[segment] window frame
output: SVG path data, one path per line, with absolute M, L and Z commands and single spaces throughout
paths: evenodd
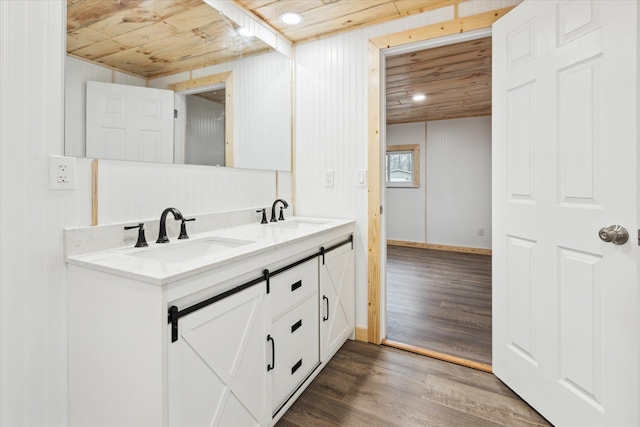
M 392 145 L 386 147 L 385 158 L 385 183 L 387 188 L 420 188 L 420 144 L 409 144 L 407 145 Z M 412 157 L 412 182 L 389 182 L 388 157 L 389 153 L 396 153 L 401 152 L 411 153 Z

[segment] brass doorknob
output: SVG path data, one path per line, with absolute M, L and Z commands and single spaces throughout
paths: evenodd
M 611 226 L 599 229 L 599 238 L 605 242 L 610 242 L 616 245 L 621 245 L 627 242 L 629 237 L 629 233 L 623 226 L 617 225 L 611 225 Z

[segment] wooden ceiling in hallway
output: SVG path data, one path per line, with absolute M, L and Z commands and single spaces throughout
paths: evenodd
M 491 37 L 387 57 L 386 66 L 386 100 L 387 124 L 395 124 L 491 115 Z M 414 94 L 426 94 L 425 101 L 412 101 Z

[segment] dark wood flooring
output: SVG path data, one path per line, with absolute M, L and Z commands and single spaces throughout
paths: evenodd
M 344 345 L 276 425 L 278 427 L 344 426 L 475 426 L 547 426 L 551 425 L 492 374 L 392 348 L 359 342 L 349 341 Z
M 387 250 L 387 339 L 488 365 L 491 365 L 491 256 L 395 246 L 388 245 Z

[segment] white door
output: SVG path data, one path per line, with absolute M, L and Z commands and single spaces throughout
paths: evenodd
M 266 289 L 264 285 L 255 285 L 178 319 L 179 337 L 174 343 L 169 336 L 168 373 L 169 424 L 173 426 L 267 426 L 271 420 L 271 385 L 267 365 L 272 363 L 271 348 L 268 344 L 267 326 L 270 322 L 268 308 L 266 304 Z
M 86 157 L 129 160 L 173 163 L 173 135 L 174 91 L 89 81 L 87 85 L 86 126 Z
M 498 21 L 493 28 L 493 229 L 494 285 L 493 310 L 493 366 L 495 374 L 552 423 L 558 426 L 638 426 L 638 414 L 638 301 L 637 182 L 638 4 L 634 1 L 526 1 Z M 615 224 L 623 225 L 629 232 L 629 242 L 619 246 L 599 239 L 599 228 Z
M 348 243 L 331 251 L 320 257 L 320 347 L 320 358 L 323 362 L 333 355 L 348 338 L 353 336 L 355 328 L 355 318 L 354 251 Z

